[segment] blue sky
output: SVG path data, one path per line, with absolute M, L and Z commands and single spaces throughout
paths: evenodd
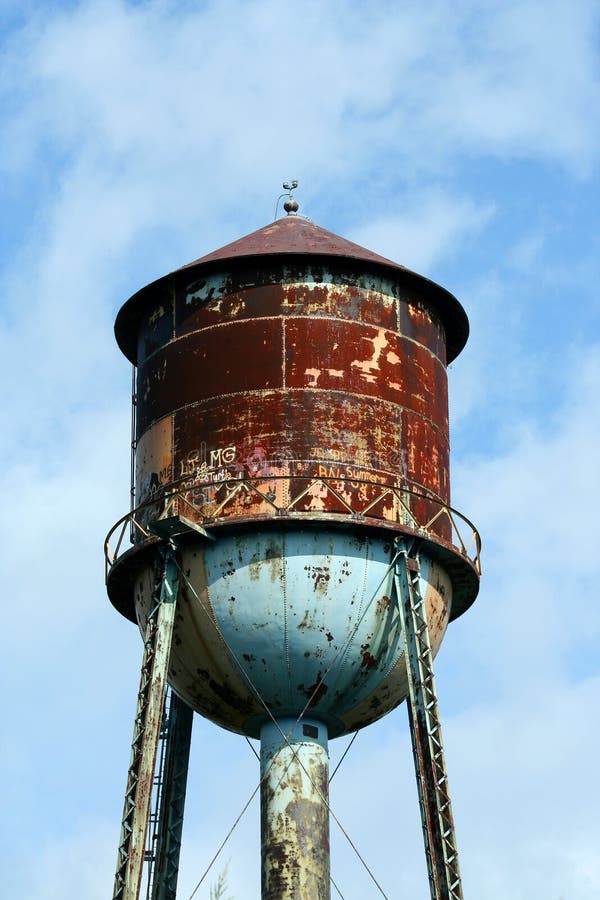
M 600 414 L 599 259 L 600 71 L 598 2 L 551 0 L 432 2 L 120 2 L 18 3 L 0 0 L 1 231 L 0 236 L 0 344 L 4 409 L 1 474 L 4 589 L 2 659 L 5 706 L 0 754 L 5 796 L 1 846 L 4 891 L 15 900 L 104 900 L 111 891 L 141 652 L 139 634 L 109 606 L 103 586 L 102 540 L 128 506 L 129 368 L 111 336 L 115 312 L 131 293 L 158 276 L 271 221 L 282 180 L 298 178 L 301 211 L 324 227 L 434 278 L 460 298 L 471 319 L 471 339 L 450 374 L 454 504 L 479 525 L 484 543 L 482 590 L 474 609 L 450 627 L 436 665 L 466 897 L 488 900 L 586 900 L 600 895 L 597 766 L 600 616 L 597 602 Z M 390 897 L 428 898 L 406 716 L 403 708 L 360 735 L 332 784 L 332 806 Z M 187 900 L 214 851 L 257 783 L 257 764 L 244 740 L 195 721 L 179 896 Z M 230 891 L 238 899 L 258 896 L 258 807 L 253 804 L 196 896 L 204 898 L 227 862 Z M 358 860 L 333 827 L 332 874 L 347 899 L 376 896 Z M 344 740 L 331 743 L 333 761 L 344 750 Z

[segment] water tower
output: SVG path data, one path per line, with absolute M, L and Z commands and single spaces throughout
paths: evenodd
M 298 214 L 290 185 L 285 217 L 144 287 L 122 306 L 114 326 L 119 347 L 134 366 L 131 509 L 110 532 L 106 545 L 108 594 L 116 609 L 141 628 L 144 653 L 113 898 L 138 899 L 144 856 L 153 861 L 152 900 L 175 898 L 192 711 L 227 729 L 261 741 L 262 898 L 330 898 L 329 849 L 328 740 L 364 728 L 407 700 L 432 898 L 462 897 L 432 665 L 449 622 L 461 615 L 476 598 L 479 581 L 479 537 L 471 524 L 450 506 L 447 367 L 467 342 L 468 322 L 463 308 L 450 293 L 422 276 L 323 229 Z M 151 811 L 152 787 L 158 783 L 158 805 Z M 165 711 L 166 683 L 173 689 Z

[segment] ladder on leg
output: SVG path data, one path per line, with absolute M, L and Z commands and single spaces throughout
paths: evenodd
M 113 894 L 113 900 L 138 900 L 140 892 L 146 835 L 148 824 L 157 750 L 162 722 L 167 675 L 178 588 L 178 571 L 173 546 L 159 548 L 156 559 L 155 586 L 145 633 L 139 692 L 133 733 L 131 761 L 128 773 Z
M 168 741 L 168 722 L 172 692 L 168 686 L 165 695 L 162 722 L 159 735 L 159 741 L 153 783 L 153 797 L 149 817 L 144 858 L 146 865 L 146 883 L 145 900 L 151 900 L 151 894 L 158 852 L 158 847 L 160 820 L 160 812 L 164 783 L 165 759 Z
M 397 540 L 394 580 L 402 626 L 409 687 L 408 711 L 431 895 L 432 900 L 462 900 L 463 894 L 450 796 L 433 668 L 433 657 L 430 642 L 425 603 L 420 587 L 420 566 L 417 540 L 401 538 Z
M 158 782 L 156 823 L 152 846 L 152 868 L 148 878 L 148 896 L 153 900 L 175 900 L 176 896 L 182 833 L 193 718 L 193 710 L 170 689 L 168 695 L 168 707 L 161 738 L 163 744 Z

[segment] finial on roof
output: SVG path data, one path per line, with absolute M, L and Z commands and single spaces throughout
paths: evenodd
M 291 180 L 293 181 L 283 183 L 284 193 L 280 194 L 276 201 L 274 221 L 277 219 L 277 213 L 282 196 L 283 197 L 287 195 L 287 199 L 284 204 L 284 208 L 288 216 L 296 215 L 298 210 L 299 206 L 293 195 L 293 190 L 298 187 L 298 180 Z
M 293 180 L 290 182 L 284 182 L 283 185 L 284 190 L 288 192 L 288 198 L 284 204 L 284 209 L 288 215 L 294 215 L 298 212 L 299 205 L 293 196 L 293 190 L 298 187 L 298 180 Z

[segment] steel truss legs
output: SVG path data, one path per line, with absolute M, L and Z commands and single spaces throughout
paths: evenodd
M 398 554 L 395 564 L 394 579 L 404 638 L 405 655 L 409 686 L 408 711 L 431 894 L 432 900 L 462 900 L 463 896 L 455 835 L 433 669 L 433 657 L 430 643 L 425 603 L 420 587 L 420 567 L 417 541 L 403 538 L 397 541 Z
M 167 546 L 159 548 L 156 559 L 156 577 L 151 609 L 146 626 L 139 692 L 133 734 L 131 762 L 128 773 L 113 894 L 113 900 L 139 900 L 146 834 L 148 824 L 157 750 L 162 723 L 166 683 L 178 588 L 178 572 L 173 547 Z
M 179 865 L 189 758 L 191 741 L 193 710 L 174 693 L 169 691 L 169 708 L 166 720 L 163 739 L 166 743 L 161 770 L 158 777 L 160 791 L 156 841 L 153 861 L 152 900 L 175 900 L 176 894 Z

